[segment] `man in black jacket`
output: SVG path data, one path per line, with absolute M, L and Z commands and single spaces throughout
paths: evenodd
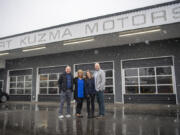
M 72 67 L 68 66 L 65 68 L 65 72 L 61 75 L 60 76 L 58 82 L 59 88 L 61 92 L 61 99 L 60 106 L 59 115 L 60 113 L 59 117 L 60 119 L 64 118 L 63 111 L 64 102 L 66 101 L 67 103 L 67 112 L 66 116 L 67 118 L 71 117 L 70 108 L 71 99 L 73 90 L 73 77 L 71 73 L 71 68 Z

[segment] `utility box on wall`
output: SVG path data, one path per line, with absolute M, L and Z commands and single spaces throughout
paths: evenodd
M 0 69 L 4 69 L 5 67 L 5 62 L 7 61 L 3 60 L 0 60 Z

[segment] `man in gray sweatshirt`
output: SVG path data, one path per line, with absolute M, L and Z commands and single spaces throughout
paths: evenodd
M 105 113 L 104 98 L 105 82 L 105 72 L 100 68 L 100 64 L 99 63 L 95 63 L 95 70 L 94 74 L 95 82 L 95 88 L 97 92 L 96 91 L 97 95 L 97 101 L 99 105 L 99 114 L 98 118 L 100 118 L 104 117 Z

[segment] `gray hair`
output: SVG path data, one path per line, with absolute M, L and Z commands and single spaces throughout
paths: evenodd
M 67 65 L 65 69 L 70 68 L 71 70 L 71 66 Z

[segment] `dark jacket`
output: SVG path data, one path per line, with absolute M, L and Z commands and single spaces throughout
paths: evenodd
M 73 81 L 75 86 L 74 91 L 74 99 L 77 99 L 78 97 L 78 78 L 77 77 L 73 79 L 75 80 Z M 84 99 L 86 97 L 85 92 L 85 79 L 83 79 L 84 81 L 84 93 L 83 91 L 84 95 Z
M 94 78 L 90 78 L 92 79 L 86 79 L 85 88 L 85 93 L 86 95 L 95 94 L 96 93 L 95 86 L 95 82 Z
M 58 84 L 60 91 L 66 91 L 67 89 L 67 79 L 66 74 L 67 74 L 65 71 L 64 73 L 60 75 L 58 82 Z M 73 78 L 72 74 L 70 74 L 71 76 L 71 91 L 73 91 Z

